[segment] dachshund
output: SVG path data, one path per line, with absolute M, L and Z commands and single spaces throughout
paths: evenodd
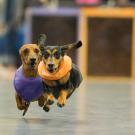
M 19 53 L 21 57 L 22 64 L 17 70 L 15 74 L 14 81 L 14 87 L 16 91 L 16 95 L 15 93 L 17 108 L 20 110 L 24 110 L 23 116 L 24 115 L 25 115 L 30 104 L 30 102 L 34 101 L 38 101 L 39 106 L 42 107 L 44 106 L 45 99 L 43 95 L 44 94 L 43 87 L 42 79 L 38 74 L 38 67 L 39 63 L 41 60 L 41 52 L 38 45 L 34 44 L 25 44 L 20 48 Z
M 43 106 L 45 111 L 49 111 L 49 105 L 53 104 L 54 102 L 54 98 L 58 100 L 57 105 L 59 106 L 57 107 L 62 107 L 66 104 L 66 100 L 70 97 L 75 90 L 75 89 L 79 87 L 79 86 L 82 81 L 82 76 L 80 71 L 78 67 L 73 63 L 72 62 L 71 58 L 68 56 L 66 54 L 68 50 L 76 49 L 82 46 L 82 42 L 80 40 L 79 42 L 61 46 L 55 45 L 56 46 L 46 45 L 46 35 L 42 34 L 41 34 L 38 39 L 38 44 L 40 48 L 42 56 L 42 60 L 39 65 L 38 68 L 39 75 L 43 78 L 44 90 L 45 93 L 47 97 L 47 104 Z

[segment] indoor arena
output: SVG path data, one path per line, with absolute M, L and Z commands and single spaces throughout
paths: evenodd
M 88 135 L 135 135 L 135 0 L 0 0 L 0 135 Z

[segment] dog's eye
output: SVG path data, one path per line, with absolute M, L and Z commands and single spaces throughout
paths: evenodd
M 35 53 L 39 53 L 39 50 L 37 49 L 34 50 Z
M 29 53 L 29 49 L 25 48 L 23 52 L 25 53 L 23 54 L 28 54 Z
M 50 55 L 48 52 L 44 52 L 44 58 L 47 59 Z
M 55 52 L 54 55 L 55 58 L 58 59 L 60 58 L 60 54 L 57 52 Z

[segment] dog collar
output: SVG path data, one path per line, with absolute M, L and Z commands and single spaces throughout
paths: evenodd
M 45 65 L 43 61 L 41 61 L 38 67 L 38 70 L 39 74 L 43 79 L 48 80 L 58 80 L 65 76 L 71 69 L 72 67 L 72 61 L 70 57 L 68 56 L 64 56 L 62 61 L 61 62 L 60 66 L 57 72 L 55 73 L 51 73 L 47 70 Z

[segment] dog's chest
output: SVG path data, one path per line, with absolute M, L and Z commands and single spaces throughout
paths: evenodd
M 66 84 L 69 79 L 70 75 L 70 71 L 68 74 L 67 72 L 67 75 L 58 80 L 53 80 L 55 81 L 51 80 L 48 80 L 44 79 L 44 83 L 49 86 L 52 87 L 54 87 L 58 85 L 59 83 L 61 85 Z
M 16 72 L 15 74 L 14 81 L 14 86 L 16 91 L 23 99 L 24 100 L 28 102 L 30 102 L 34 100 L 39 98 L 43 93 L 43 86 L 42 79 L 41 77 L 31 78 L 27 78 L 23 75 L 22 68 L 21 66 Z

